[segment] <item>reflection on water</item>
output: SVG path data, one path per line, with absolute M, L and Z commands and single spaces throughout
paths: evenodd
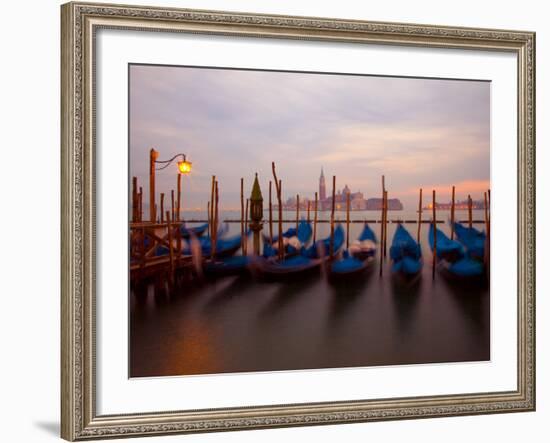
M 288 283 L 270 283 L 258 282 L 246 277 L 229 277 L 205 284 L 180 289 L 178 293 L 153 294 L 152 288 L 140 295 L 131 293 L 130 373 L 132 377 L 262 371 L 488 360 L 490 356 L 490 300 L 488 287 L 463 288 L 449 283 L 438 274 L 433 282 L 431 276 L 431 256 L 426 242 L 427 225 L 423 225 L 422 241 L 424 266 L 422 278 L 416 287 L 403 289 L 392 284 L 389 271 L 390 261 L 385 264 L 383 278 L 379 277 L 377 268 L 361 281 L 334 286 L 318 275 L 303 281 Z M 351 239 L 360 232 L 361 224 L 352 224 Z M 416 231 L 416 224 L 406 225 L 412 234 Z M 392 238 L 395 226 L 390 225 L 388 239 Z M 328 227 L 320 227 L 322 236 Z

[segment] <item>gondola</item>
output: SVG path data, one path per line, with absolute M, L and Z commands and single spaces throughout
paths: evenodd
M 183 239 L 188 239 L 193 236 L 198 237 L 202 236 L 204 233 L 208 228 L 208 223 L 204 223 L 204 224 L 197 226 L 190 227 L 186 227 L 184 224 L 180 227 L 180 231 Z
M 471 258 L 468 254 L 465 253 L 464 248 L 459 242 L 449 239 L 443 231 L 436 229 L 437 234 L 436 239 L 436 243 L 437 257 L 438 261 L 437 266 L 438 271 L 446 278 L 452 281 L 470 284 L 479 282 L 483 280 L 484 272 L 484 266 L 479 260 Z M 428 235 L 429 244 L 432 251 L 434 247 L 434 228 L 431 224 Z
M 454 225 L 454 230 L 458 240 L 465 247 L 469 257 L 483 261 L 484 257 L 486 238 L 485 232 L 476 229 L 463 226 L 461 223 L 455 222 Z
M 357 240 L 353 242 L 349 248 L 349 252 L 351 256 L 362 261 L 366 260 L 367 258 L 372 257 L 376 254 L 377 246 L 377 239 L 375 234 L 366 222 L 360 235 Z
M 282 234 L 285 251 L 285 257 L 289 257 L 298 254 L 303 246 L 306 246 L 310 240 L 312 235 L 312 230 L 311 223 L 301 220 L 298 226 L 298 229 L 294 228 L 290 228 Z M 264 251 L 263 256 L 267 258 L 277 255 L 278 245 L 278 235 L 274 236 L 272 243 L 269 236 L 263 235 L 264 245 Z
M 322 265 L 330 259 L 327 254 L 330 249 L 331 238 L 329 237 L 318 241 L 313 245 L 308 248 L 302 248 L 299 254 L 285 259 L 281 261 L 273 258 L 269 259 L 263 259 L 256 264 L 255 269 L 256 273 L 262 278 L 270 280 L 291 280 L 304 278 L 319 271 Z M 343 245 L 344 241 L 344 231 L 341 225 L 338 225 L 334 232 L 334 241 L 333 246 L 335 254 L 339 252 Z
M 374 263 L 374 257 L 377 247 L 375 234 L 366 223 L 358 239 L 352 244 L 348 250 L 344 251 L 342 257 L 336 259 L 331 262 L 329 269 L 329 280 L 333 282 L 343 282 L 351 279 L 355 280 L 365 276 L 368 271 L 371 270 Z
M 219 258 L 231 257 L 241 248 L 241 234 L 227 238 L 222 237 L 216 240 L 216 257 Z M 193 255 L 193 247 L 192 245 L 193 241 L 197 241 L 200 250 L 203 257 L 207 257 L 211 255 L 211 238 L 208 236 L 204 236 L 183 242 L 182 247 L 182 255 Z M 156 247 L 155 256 L 161 256 L 168 255 L 169 252 L 167 247 L 162 245 Z M 217 234 L 224 233 L 221 229 Z M 248 238 L 250 232 L 246 234 Z
M 206 262 L 203 268 L 204 271 L 207 276 L 215 278 L 238 275 L 244 275 L 249 274 L 252 257 L 250 256 L 245 256 L 240 255 L 236 256 L 221 258 L 216 257 L 213 261 Z
M 437 235 L 437 259 L 443 259 L 451 263 L 456 261 L 464 257 L 464 247 L 459 242 L 449 239 L 440 229 L 436 229 Z M 434 244 L 434 227 L 432 223 L 430 223 L 428 235 L 428 239 L 430 248 L 433 252 Z
M 216 245 L 215 256 L 218 258 L 224 258 L 233 256 L 241 247 L 241 235 L 240 234 L 227 238 L 218 238 L 216 241 Z M 210 256 L 212 251 L 211 238 L 207 236 L 198 238 L 201 249 L 202 256 L 206 257 Z M 192 255 L 192 248 L 190 245 L 182 250 L 183 255 Z M 246 235 L 247 238 L 250 233 L 250 230 Z
M 329 236 L 323 239 L 318 240 L 312 245 L 307 248 L 302 248 L 301 253 L 304 256 L 310 258 L 319 258 L 324 257 L 330 253 L 331 237 Z M 334 231 L 333 256 L 337 255 L 341 249 L 344 243 L 345 238 L 344 231 L 343 227 L 338 223 Z
M 372 269 L 375 262 L 374 257 L 370 256 L 364 260 L 362 260 L 350 254 L 351 253 L 347 250 L 343 252 L 342 257 L 334 260 L 330 263 L 329 270 L 329 281 L 334 282 L 348 282 L 362 278 Z
M 390 249 L 390 257 L 393 262 L 391 269 L 394 280 L 399 283 L 410 285 L 419 281 L 423 264 L 422 260 L 421 247 L 401 224 L 399 224 L 394 235 Z

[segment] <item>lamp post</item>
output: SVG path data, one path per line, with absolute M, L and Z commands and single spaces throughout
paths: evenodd
M 260 254 L 260 232 L 263 226 L 262 222 L 263 216 L 263 199 L 259 185 L 257 173 L 256 173 L 250 198 L 250 217 L 251 219 L 250 228 L 253 232 L 253 248 L 255 256 Z
M 168 160 L 158 160 L 159 153 L 154 149 L 150 149 L 150 156 L 149 181 L 149 202 L 150 220 L 153 224 L 156 219 L 155 184 L 155 174 L 157 170 L 162 170 L 168 167 L 176 158 L 180 157 L 182 159 L 177 162 L 178 170 L 178 200 L 177 204 L 178 210 L 178 220 L 179 218 L 179 212 L 181 193 L 181 174 L 190 174 L 192 167 L 192 163 L 186 160 L 186 155 L 181 153 L 177 154 Z M 155 164 L 162 164 L 163 166 L 157 168 Z

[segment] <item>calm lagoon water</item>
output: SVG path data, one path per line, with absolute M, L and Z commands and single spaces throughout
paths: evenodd
M 130 296 L 130 376 L 135 377 L 287 370 L 474 361 L 490 360 L 490 297 L 488 288 L 465 288 L 451 284 L 437 273 L 434 281 L 431 275 L 431 255 L 427 242 L 428 224 L 422 224 L 421 244 L 425 262 L 421 281 L 415 289 L 401 290 L 391 284 L 389 258 L 385 264 L 383 277 L 379 277 L 378 268 L 364 279 L 355 284 L 331 285 L 319 274 L 304 281 L 289 283 L 265 283 L 242 277 L 229 277 L 202 285 L 191 285 L 175 293 L 158 296 L 150 286 L 145 297 Z M 378 211 L 352 212 L 352 219 L 379 219 Z M 416 212 L 398 211 L 389 213 L 389 219 L 416 219 Z M 357 237 L 362 228 L 362 223 L 351 223 L 350 241 Z M 318 239 L 329 234 L 330 224 L 318 224 Z M 397 225 L 388 224 L 388 249 Z M 438 211 L 438 220 L 448 220 L 449 211 Z M 240 224 L 231 224 L 229 235 L 240 232 Z M 405 224 L 415 238 L 418 224 Z M 457 211 L 457 219 L 467 220 L 467 211 Z M 474 211 L 474 219 L 483 220 L 483 211 Z M 236 213 L 225 213 L 221 218 L 239 218 Z M 372 228 L 379 237 L 380 224 L 372 224 Z M 449 225 L 445 223 L 438 226 L 449 234 Z M 320 213 L 320 218 L 329 219 L 329 212 Z M 345 213 L 337 213 L 339 220 L 345 220 Z M 284 218 L 293 218 L 295 213 L 287 213 Z M 189 219 L 197 214 L 185 214 Z M 423 217 L 430 218 L 426 210 Z M 476 228 L 485 229 L 481 223 Z

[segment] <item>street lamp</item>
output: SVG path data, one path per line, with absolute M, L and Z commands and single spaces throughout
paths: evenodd
M 171 159 L 163 161 L 164 160 L 156 160 L 156 157 L 154 161 L 156 163 L 165 164 L 161 167 L 155 169 L 160 170 L 167 168 L 176 158 L 180 157 L 183 159 L 177 162 L 179 172 L 183 174 L 190 174 L 192 167 L 192 163 L 187 160 L 185 154 L 180 153 L 175 155 Z
M 154 149 L 150 149 L 150 156 L 149 185 L 150 191 L 150 221 L 154 223 L 156 219 L 155 194 L 155 171 L 167 168 L 176 158 L 180 157 L 182 159 L 177 162 L 178 170 L 178 180 L 177 215 L 179 220 L 181 193 L 181 173 L 186 175 L 190 173 L 192 168 L 192 163 L 187 160 L 185 154 L 180 153 L 167 160 L 158 160 L 158 152 Z M 156 164 L 161 164 L 161 167 L 156 167 Z

